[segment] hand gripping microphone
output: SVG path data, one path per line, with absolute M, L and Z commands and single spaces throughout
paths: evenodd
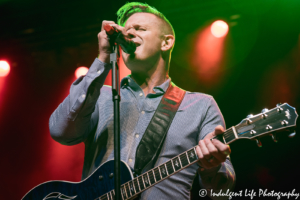
M 109 39 L 116 43 L 120 45 L 124 52 L 128 54 L 132 54 L 134 53 L 136 49 L 136 45 L 135 44 L 132 40 L 125 37 L 124 36 L 122 33 L 113 27 L 107 24 L 104 27 L 104 29 L 109 37 Z

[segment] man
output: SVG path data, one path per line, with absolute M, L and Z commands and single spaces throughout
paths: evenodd
M 106 33 L 103 28 L 107 23 L 121 31 L 124 35 L 133 40 L 137 47 L 133 56 L 122 52 L 124 62 L 131 71 L 131 75 L 122 79 L 120 92 L 121 96 L 120 110 L 121 140 L 121 160 L 125 161 L 133 171 L 134 168 L 136 149 L 163 95 L 166 91 L 171 81 L 168 74 L 172 50 L 175 42 L 175 34 L 170 22 L 159 12 L 146 4 L 136 3 L 128 3 L 118 10 L 118 25 L 111 21 L 103 21 L 101 31 L 98 35 L 99 43 L 99 55 L 90 68 L 86 76 L 78 79 L 72 84 L 69 96 L 63 101 L 51 116 L 49 124 L 51 135 L 56 141 L 66 145 L 72 145 L 85 142 L 85 158 L 82 179 L 88 176 L 104 162 L 113 158 L 113 106 L 111 88 L 102 85 L 111 67 L 109 63 L 110 59 L 111 47 Z M 224 191 L 233 187 L 235 176 L 234 171 L 229 159 L 230 147 L 216 140 L 211 140 L 215 135 L 223 133 L 224 121 L 217 105 L 211 96 L 199 93 L 187 92 L 172 122 L 159 155 L 156 161 L 143 170 L 148 170 L 163 163 L 185 151 L 197 145 L 198 165 L 193 165 L 183 170 L 143 192 L 140 199 L 189 199 L 189 192 L 196 173 L 198 171 L 200 184 L 203 188 Z

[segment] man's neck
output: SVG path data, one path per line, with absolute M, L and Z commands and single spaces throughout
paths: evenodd
M 141 87 L 143 91 L 145 96 L 146 96 L 150 93 L 155 93 L 153 89 L 156 86 L 160 85 L 166 81 L 169 77 L 167 71 L 166 72 L 165 68 L 157 68 L 152 71 L 144 72 L 146 73 L 135 72 L 131 72 L 131 76 L 134 81 Z

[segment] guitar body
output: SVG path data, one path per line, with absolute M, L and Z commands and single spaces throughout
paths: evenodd
M 92 174 L 86 179 L 80 182 L 53 181 L 43 183 L 37 186 L 30 191 L 24 196 L 22 200 L 53 200 L 57 199 L 72 200 L 93 200 L 114 189 L 114 177 L 109 176 L 114 173 L 114 160 L 111 160 L 104 163 Z M 133 179 L 132 173 L 128 165 L 121 160 L 121 185 Z

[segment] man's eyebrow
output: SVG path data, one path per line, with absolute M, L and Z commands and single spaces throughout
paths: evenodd
M 127 25 L 127 27 L 125 26 L 126 29 L 133 27 L 143 27 L 147 28 L 148 27 L 147 24 L 140 23 L 142 24 L 138 23 L 140 24 L 132 24 L 128 27 Z

